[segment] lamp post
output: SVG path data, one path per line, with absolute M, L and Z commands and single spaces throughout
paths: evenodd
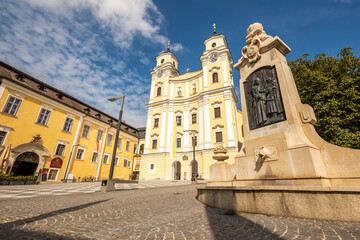
M 118 124 L 117 128 L 115 141 L 114 144 L 113 152 L 111 164 L 109 175 L 109 179 L 107 180 L 111 180 L 113 178 L 114 166 L 115 165 L 116 149 L 117 147 L 120 130 L 122 116 L 123 112 L 123 107 L 125 98 L 124 94 L 123 96 L 119 96 L 112 98 L 107 99 L 111 102 L 118 101 L 116 100 L 122 99 L 121 104 L 121 106 L 119 114 Z
M 192 176 L 191 181 L 195 181 L 196 180 L 195 165 L 195 141 L 194 141 L 196 130 L 184 130 L 184 132 L 191 132 L 192 136 L 192 140 L 193 152 L 193 157 L 192 172 Z
M 63 179 L 62 180 L 63 183 L 66 183 L 67 181 L 68 176 L 70 167 L 72 160 L 73 153 L 74 147 L 80 146 L 80 144 L 76 144 L 72 146 L 71 150 L 67 164 Z

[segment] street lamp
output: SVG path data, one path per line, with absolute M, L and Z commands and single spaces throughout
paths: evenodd
M 67 164 L 63 179 L 62 178 L 63 183 L 66 183 L 67 181 L 68 176 L 70 167 L 71 165 L 73 153 L 74 147 L 80 146 L 80 144 L 76 144 L 72 146 L 71 150 Z
M 195 181 L 196 180 L 195 165 L 195 133 L 198 131 L 194 130 L 184 130 L 184 132 L 191 132 L 192 136 L 192 140 L 193 152 L 193 159 L 192 172 L 192 176 L 191 181 Z
M 121 104 L 121 106 L 119 114 L 118 124 L 117 128 L 115 141 L 114 145 L 112 158 L 110 170 L 109 175 L 108 183 L 109 185 L 109 181 L 113 178 L 114 167 L 115 163 L 116 152 L 118 141 L 120 130 L 122 116 L 123 112 L 123 107 L 125 98 L 124 94 L 123 96 L 119 96 L 107 99 L 111 102 L 118 101 L 116 100 L 122 99 Z

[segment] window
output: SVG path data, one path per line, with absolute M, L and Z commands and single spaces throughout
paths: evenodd
M 194 113 L 192 115 L 192 124 L 196 124 L 197 122 L 197 115 L 198 114 Z
M 8 100 L 3 110 L 4 113 L 15 116 L 16 115 L 22 101 L 22 100 L 13 96 L 9 96 Z
M 73 118 L 67 117 L 66 117 L 63 129 L 63 131 L 70 132 L 71 132 L 72 127 L 74 120 Z
M 182 122 L 182 117 L 180 116 L 176 116 L 176 124 L 177 126 L 181 126 Z
M 152 149 L 156 149 L 157 147 L 157 139 L 153 139 L 152 144 Z
M 176 140 L 177 146 L 177 148 L 181 148 L 181 138 L 177 138 Z
M 96 136 L 96 141 L 101 141 L 102 139 L 103 134 L 103 130 L 98 129 L 97 138 Z
M 197 136 L 193 136 L 195 137 L 192 137 L 192 146 L 197 146 Z
M 57 179 L 58 174 L 59 170 L 57 169 L 50 169 L 47 177 L 47 180 L 52 181 L 56 181 Z
M 126 159 L 124 159 L 123 163 L 123 167 L 127 167 L 128 163 L 127 164 L 128 160 Z
M 92 155 L 91 162 L 97 162 L 97 151 L 94 151 Z
M 133 153 L 136 153 L 137 149 L 137 144 L 135 142 L 134 145 Z
M 158 87 L 157 90 L 157 96 L 161 96 L 161 87 Z
M 221 111 L 220 107 L 215 107 L 214 110 L 214 117 L 217 118 L 221 118 Z
M 75 159 L 79 160 L 83 160 L 83 158 L 85 150 L 84 148 L 79 147 L 77 151 L 77 153 Z
M 120 157 L 118 156 L 116 156 L 115 159 L 115 165 L 118 166 L 119 166 L 119 161 Z
M 83 138 L 88 138 L 90 130 L 90 126 L 88 125 L 84 125 L 82 135 Z
M 212 74 L 212 82 L 215 83 L 219 82 L 218 77 L 218 73 L 216 72 Z
M 130 141 L 127 140 L 126 145 L 126 149 L 124 150 L 129 151 L 130 149 Z
M 120 149 L 121 149 L 122 142 L 122 138 L 119 137 L 118 139 L 117 148 Z
M 103 164 L 108 164 L 109 160 L 109 157 L 110 155 L 106 153 L 107 154 L 104 154 L 103 160 Z
M 216 143 L 220 143 L 224 141 L 223 140 L 222 132 L 217 132 L 215 133 L 216 139 Z
M 113 135 L 112 134 L 108 134 L 107 139 L 107 145 L 110 146 L 112 145 L 112 141 Z
M 139 154 L 143 154 L 144 152 L 144 144 L 142 144 L 140 145 Z
M 148 168 L 148 172 L 151 173 L 155 173 L 156 169 L 156 164 L 154 163 L 149 163 Z
M 36 122 L 39 124 L 46 125 L 47 125 L 47 123 L 49 119 L 51 112 L 51 110 L 43 108 L 41 108 L 40 113 Z
M 160 127 L 159 126 L 159 118 L 154 118 L 154 128 Z
M 7 133 L 8 132 L 2 131 L 0 131 L 0 145 L 1 147 L 4 143 Z
M 57 146 L 55 153 L 55 155 L 62 156 L 64 156 L 66 145 L 67 144 L 62 143 L 58 143 Z
M 131 168 L 131 162 L 132 161 L 128 160 L 127 167 L 130 168 Z

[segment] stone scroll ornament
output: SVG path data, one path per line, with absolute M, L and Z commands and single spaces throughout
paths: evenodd
M 248 77 L 244 83 L 244 87 L 247 111 L 248 115 L 248 119 L 250 130 L 256 129 L 265 126 L 282 121 L 286 120 L 286 116 L 284 110 L 281 94 L 277 78 L 277 75 L 274 67 L 267 66 L 259 69 L 253 73 Z
M 261 43 L 267 39 L 272 37 L 266 34 L 261 23 L 255 23 L 251 25 L 250 25 L 248 29 L 247 30 L 246 45 L 242 50 L 242 56 L 246 59 L 251 63 L 255 63 L 256 61 L 260 59 L 261 56 L 259 50 L 261 46 Z

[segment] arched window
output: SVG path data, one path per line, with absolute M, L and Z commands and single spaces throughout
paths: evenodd
M 157 89 L 157 96 L 161 96 L 161 87 L 160 85 Z
M 212 75 L 212 82 L 215 83 L 219 82 L 218 77 L 218 73 L 216 72 L 215 71 Z

